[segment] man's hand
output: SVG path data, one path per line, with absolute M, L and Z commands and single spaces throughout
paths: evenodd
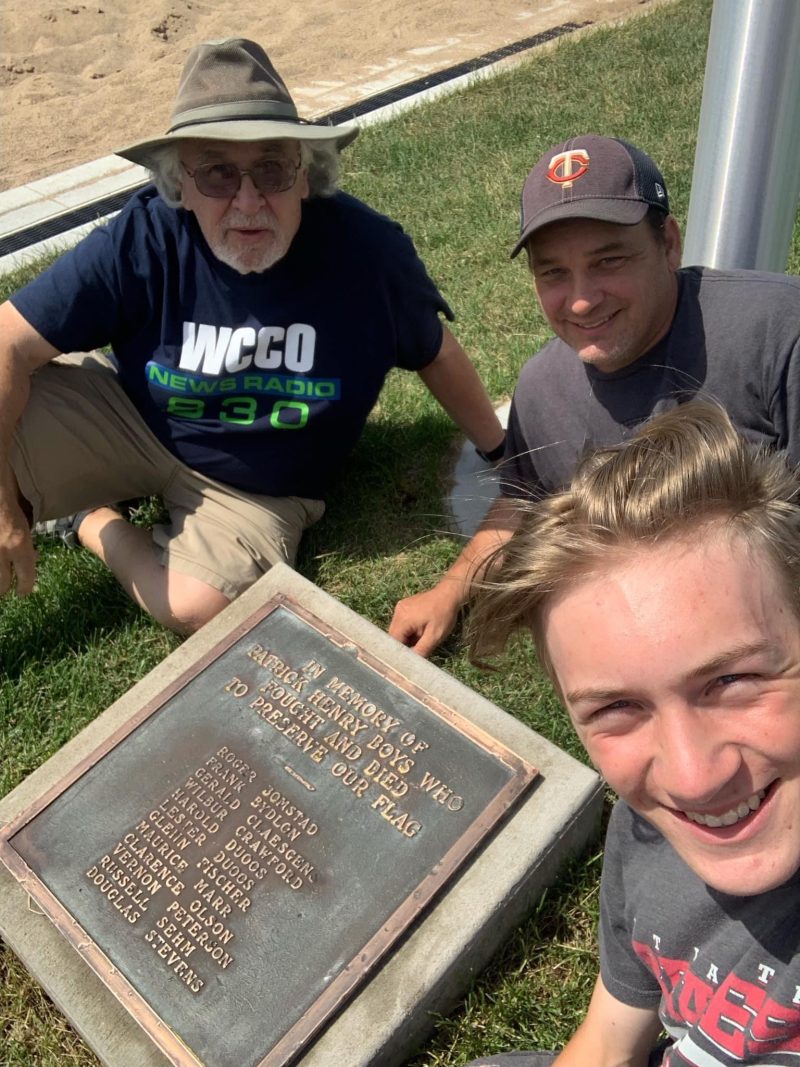
M 27 520 L 18 505 L 14 503 L 0 506 L 0 596 L 4 596 L 14 588 L 18 596 L 27 596 L 33 591 L 36 577 L 36 554 Z
M 431 589 L 400 600 L 396 605 L 388 633 L 426 659 L 450 633 L 454 629 L 461 603 L 457 584 L 446 578 Z
M 388 633 L 421 656 L 428 657 L 453 630 L 461 607 L 469 601 L 474 580 L 482 575 L 487 560 L 507 542 L 520 520 L 520 513 L 515 501 L 500 497 L 493 502 L 480 528 L 464 548 L 456 561 L 436 585 L 429 590 L 403 599 L 396 606 Z

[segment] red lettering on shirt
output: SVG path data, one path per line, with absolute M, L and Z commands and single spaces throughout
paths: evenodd
M 800 1053 L 800 1006 L 779 1004 L 769 997 L 764 982 L 752 982 L 731 972 L 718 988 L 703 977 L 693 973 L 689 962 L 658 955 L 650 945 L 633 941 L 634 951 L 655 977 L 663 993 L 662 1009 L 672 1022 L 694 1028 L 719 1049 L 736 1059 L 753 1058 L 757 1060 L 776 1052 Z

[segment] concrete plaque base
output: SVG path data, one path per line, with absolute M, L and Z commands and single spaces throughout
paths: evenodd
M 21 884 L 0 864 L 0 933 L 108 1067 L 163 1067 L 167 1064 L 287 1063 L 318 1067 L 337 1061 L 356 1067 L 400 1065 L 430 1028 L 430 1012 L 443 1013 L 554 876 L 562 859 L 582 845 L 596 827 L 601 795 L 597 776 L 506 714 L 398 644 L 289 569 L 277 566 L 226 612 L 185 644 L 0 803 L 0 826 L 24 817 L 4 850 L 36 876 Z M 248 833 L 252 884 L 209 899 L 231 919 L 217 922 L 226 945 L 211 943 L 193 916 L 216 857 L 227 870 Z M 287 850 L 277 821 L 262 842 L 262 825 L 274 798 L 298 792 L 314 815 L 301 864 L 280 876 Z M 153 818 L 164 831 L 167 807 L 179 825 L 188 803 L 195 839 L 173 832 L 173 871 L 138 843 Z M 258 997 L 260 981 L 293 991 L 286 1005 L 279 994 Z M 65 877 L 64 868 L 79 847 L 87 853 L 75 876 Z M 354 931 L 339 950 L 338 931 L 325 957 L 325 938 L 340 927 Z M 145 992 L 142 1003 L 118 975 L 114 962 Z M 259 642 L 254 620 L 274 636 L 275 650 Z M 194 735 L 181 737 L 189 709 L 196 709 Z M 119 940 L 121 922 L 149 927 Z M 353 875 L 332 874 L 340 850 Z M 482 839 L 513 803 L 512 813 L 483 845 Z M 402 942 L 397 939 L 426 903 L 427 909 Z M 262 885 L 256 885 L 257 852 L 265 855 Z M 277 1017 L 251 1029 L 263 1007 Z M 306 671 L 305 679 L 292 670 L 288 648 Z M 83 936 L 97 926 L 102 952 Z M 236 750 L 236 774 L 219 758 Z M 202 999 L 213 1003 L 213 1026 L 207 1024 Z M 143 884 L 124 895 L 132 870 Z M 154 989 L 142 977 L 158 961 Z M 182 1029 L 191 1035 L 192 1056 L 181 1046 Z M 295 907 L 308 911 L 293 933 Z M 305 997 L 310 1008 L 284 1020 Z M 58 860 L 65 832 L 76 836 Z M 278 1054 L 269 1052 L 293 1025 Z M 380 970 L 369 973 L 386 951 L 390 953 Z M 265 1029 L 277 1035 L 259 1048 Z M 541 774 L 527 793 L 534 765 Z M 180 977 L 166 970 L 174 956 Z M 214 734 L 221 717 L 228 734 Z M 441 838 L 442 853 L 428 851 Z

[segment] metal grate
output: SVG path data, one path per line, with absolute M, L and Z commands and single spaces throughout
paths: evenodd
M 495 63 L 518 53 L 538 46 L 591 24 L 591 20 L 579 23 L 568 22 L 479 56 L 371 96 L 353 105 L 333 111 L 318 118 L 318 122 L 336 124 L 349 121 Z M 121 209 L 132 195 L 147 184 L 143 182 L 129 189 L 107 196 L 55 217 L 18 230 L 0 239 L 0 257 L 22 250 L 41 241 L 56 237 L 86 223 L 98 220 Z

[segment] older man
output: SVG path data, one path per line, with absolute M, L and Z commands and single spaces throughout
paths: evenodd
M 277 560 L 292 560 L 303 530 L 322 515 L 327 485 L 358 438 L 387 373 L 394 365 L 415 371 L 479 448 L 489 456 L 502 449 L 503 432 L 472 365 L 439 316 L 453 317 L 399 225 L 335 190 L 338 151 L 355 138 L 356 127 L 315 125 L 300 119 L 288 91 L 262 48 L 242 38 L 199 45 L 187 58 L 168 134 L 121 149 L 120 155 L 150 167 L 154 180 L 109 225 L 99 228 L 0 309 L 0 592 L 29 593 L 36 575 L 30 523 L 69 515 L 59 524 L 107 564 L 139 604 L 172 629 L 191 631 L 203 624 Z M 150 532 L 131 525 L 108 503 L 158 493 L 169 511 L 169 523 Z M 114 362 L 97 355 L 57 359 L 61 353 L 87 352 L 110 344 Z
M 501 496 L 453 566 L 433 589 L 399 601 L 389 632 L 422 655 L 428 655 L 451 629 L 488 554 L 510 537 L 516 523 L 513 498 L 549 494 L 567 485 L 584 448 L 618 443 L 649 417 L 699 394 L 719 399 L 748 438 L 785 451 L 793 462 L 800 462 L 800 279 L 749 271 L 720 271 L 697 267 L 680 269 L 681 239 L 677 221 L 670 215 L 666 184 L 656 164 L 642 151 L 619 139 L 588 135 L 571 139 L 548 150 L 529 173 L 522 194 L 521 234 L 512 256 L 525 249 L 542 310 L 557 336 L 523 367 L 512 403 Z

